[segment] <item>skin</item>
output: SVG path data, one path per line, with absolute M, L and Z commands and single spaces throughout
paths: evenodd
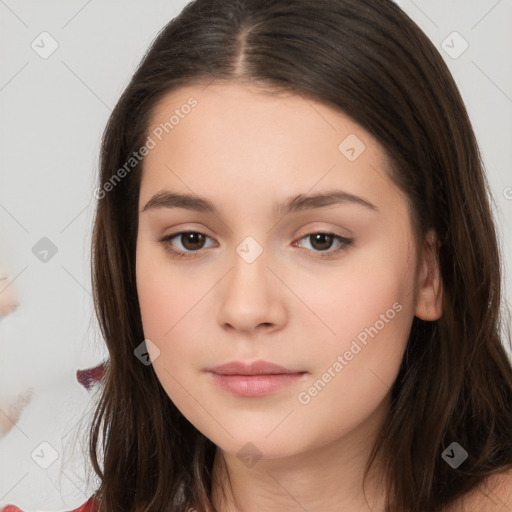
M 414 316 L 433 321 L 441 316 L 442 288 L 434 251 L 427 250 L 431 232 L 418 253 L 406 199 L 384 171 L 384 150 L 368 132 L 339 110 L 294 94 L 269 95 L 253 86 L 228 83 L 184 87 L 169 93 L 154 112 L 151 129 L 168 120 L 171 114 L 192 96 L 199 102 L 145 157 L 140 193 L 136 279 L 145 337 L 151 340 L 150 351 L 154 369 L 165 391 L 188 420 L 217 445 L 211 501 L 219 511 L 242 511 L 320 510 L 383 511 L 384 486 L 377 484 L 378 471 L 373 472 L 363 495 L 362 476 L 375 435 L 390 405 L 390 389 L 398 373 Z M 263 397 L 240 397 L 219 388 L 204 369 L 233 360 L 251 361 L 261 359 L 307 373 L 298 382 Z M 293 196 L 322 192 L 337 188 L 371 201 L 378 211 L 351 202 L 273 217 L 273 204 Z M 402 308 L 307 404 L 299 403 L 298 395 L 312 386 L 350 346 L 360 333 L 380 319 L 397 302 Z M 205 197 L 219 206 L 220 216 L 175 207 L 142 211 L 151 197 L 164 189 Z M 207 234 L 208 238 L 190 243 L 179 235 L 167 244 L 192 256 L 173 259 L 159 238 L 186 230 Z M 367 148 L 352 162 L 337 147 L 350 134 L 355 134 Z M 250 264 L 235 251 L 248 235 L 254 238 L 264 251 Z M 354 244 L 334 253 L 340 244 L 335 240 L 323 247 L 306 235 L 325 232 L 354 239 Z M 250 467 L 237 453 L 249 442 L 257 448 L 256 463 Z M 228 470 L 233 492 L 225 482 Z M 319 257 L 331 252 L 329 260 Z

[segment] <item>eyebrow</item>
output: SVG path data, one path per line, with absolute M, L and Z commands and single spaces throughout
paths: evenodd
M 378 208 L 367 200 L 356 195 L 340 190 L 333 190 L 325 192 L 307 195 L 303 194 L 289 198 L 282 202 L 275 205 L 273 211 L 276 217 L 295 212 L 332 206 L 343 204 L 353 204 L 361 206 L 377 212 Z M 147 211 L 165 208 L 169 209 L 174 208 L 179 208 L 201 212 L 211 213 L 217 216 L 220 216 L 219 208 L 207 198 L 164 190 L 152 196 L 141 211 L 141 213 Z

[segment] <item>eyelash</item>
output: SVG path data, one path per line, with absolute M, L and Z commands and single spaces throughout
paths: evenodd
M 175 250 L 171 245 L 172 239 L 179 237 L 180 235 L 191 234 L 199 234 L 209 238 L 207 234 L 197 231 L 182 231 L 165 236 L 158 240 L 163 245 L 165 250 L 174 258 L 191 258 L 198 257 L 193 253 L 198 253 L 202 250 L 184 252 Z M 335 240 L 339 241 L 341 245 L 338 249 L 326 253 L 326 251 L 312 251 L 318 253 L 319 258 L 324 259 L 331 258 L 338 253 L 353 245 L 354 240 L 336 234 L 331 232 L 326 232 L 320 231 L 318 232 L 312 232 L 305 235 L 298 240 L 302 240 L 316 234 L 320 234 L 334 237 Z

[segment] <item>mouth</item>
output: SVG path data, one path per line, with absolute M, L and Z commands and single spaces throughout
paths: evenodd
M 299 381 L 307 372 L 299 370 L 289 369 L 271 362 L 259 360 L 251 363 L 246 363 L 239 361 L 233 361 L 222 365 L 207 369 L 215 383 L 223 389 L 240 396 L 249 397 L 254 397 L 268 395 L 290 385 Z
M 280 365 L 267 361 L 261 360 L 257 360 L 252 362 L 232 361 L 215 367 L 207 368 L 207 371 L 222 375 L 244 375 L 248 376 L 255 375 L 277 375 L 288 374 L 303 373 L 301 370 L 289 369 Z

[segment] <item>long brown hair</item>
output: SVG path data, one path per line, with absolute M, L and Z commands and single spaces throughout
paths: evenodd
M 390 179 L 408 195 L 418 245 L 430 227 L 438 233 L 440 274 L 443 284 L 443 315 L 438 321 L 428 322 L 415 317 L 401 368 L 392 388 L 392 405 L 374 447 L 368 469 L 379 451 L 384 457 L 389 491 L 389 512 L 439 512 L 496 473 L 512 467 L 512 367 L 504 347 L 500 306 L 502 266 L 490 205 L 492 199 L 474 132 L 455 82 L 438 51 L 415 23 L 390 0 L 198 0 L 188 4 L 156 37 L 111 114 L 103 136 L 92 248 L 92 274 L 95 310 L 109 353 L 101 392 L 90 429 L 89 454 L 101 484 L 96 495 L 103 512 L 183 510 L 214 508 L 209 500 L 215 446 L 184 417 L 166 394 L 150 365 L 143 365 L 133 352 L 144 340 L 135 279 L 135 254 L 138 219 L 137 209 L 143 159 L 127 171 L 126 162 L 147 141 L 150 115 L 163 96 L 178 87 L 216 80 L 257 84 L 264 88 L 295 92 L 327 104 L 349 115 L 381 143 L 388 156 Z M 442 458 L 442 452 L 454 441 L 467 451 L 468 459 L 455 470 Z

